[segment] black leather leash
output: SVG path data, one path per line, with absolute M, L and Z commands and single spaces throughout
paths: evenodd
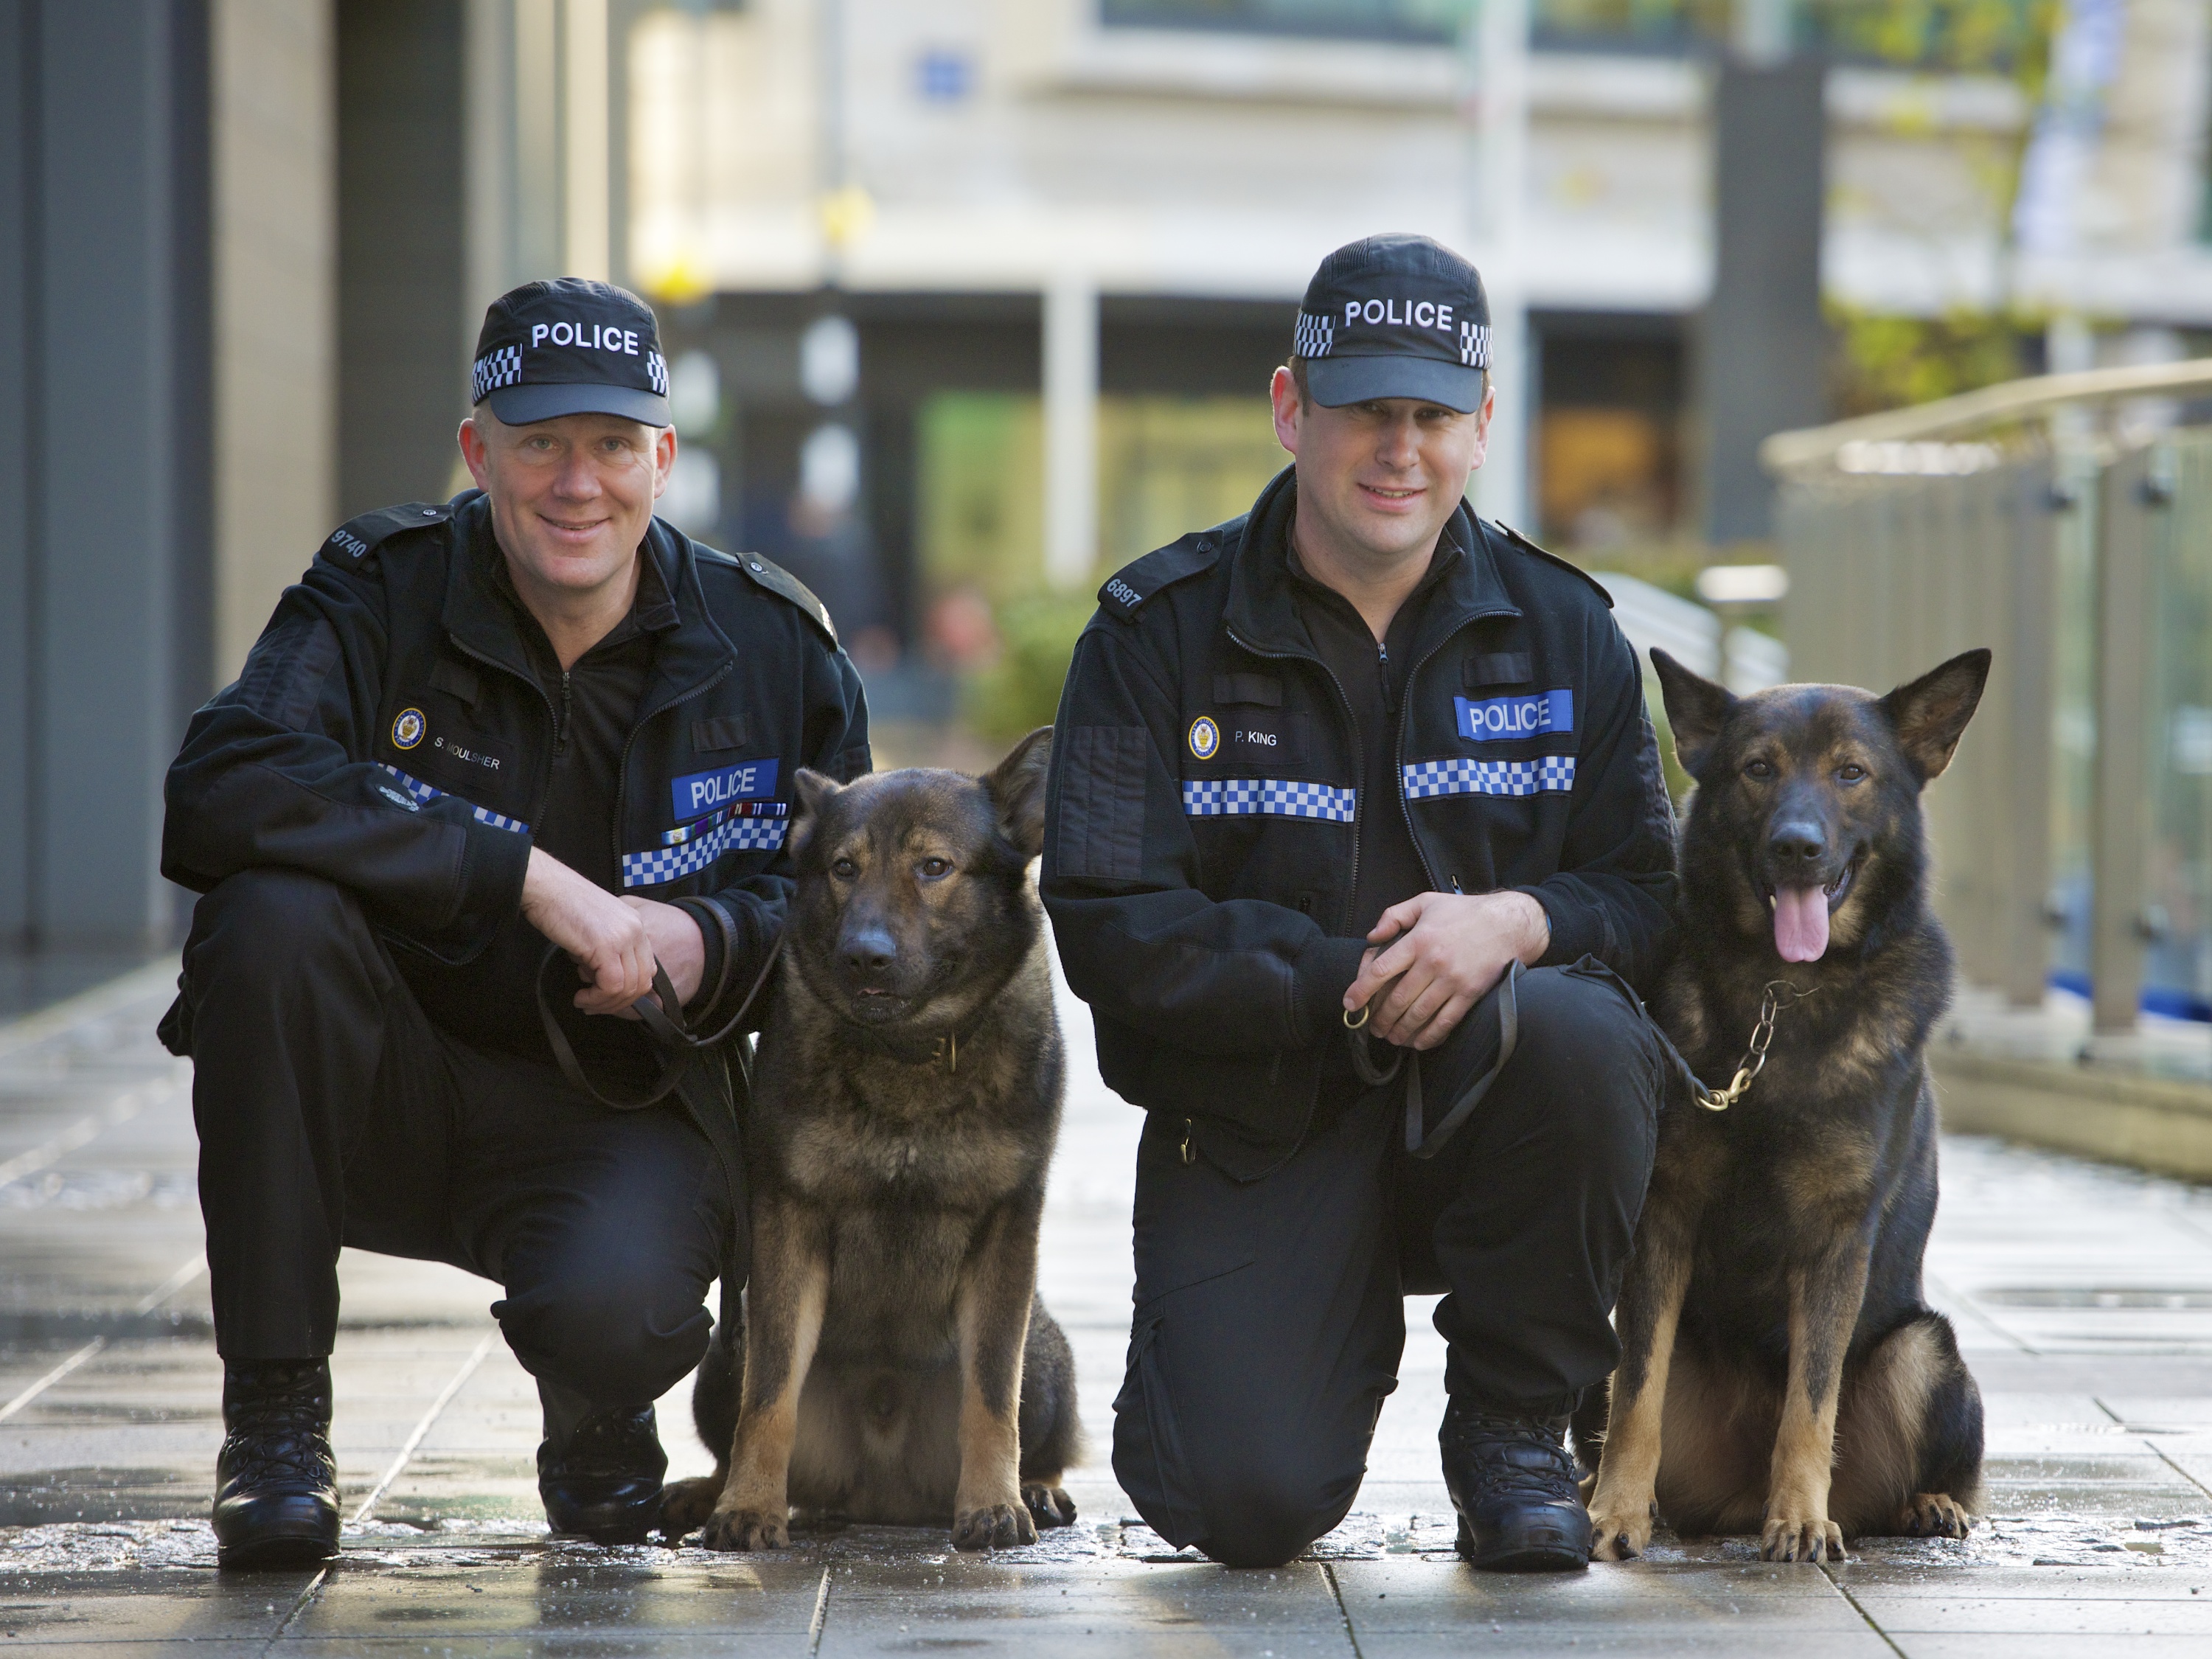
M 616 1110 L 639 1110 L 656 1103 L 675 1091 L 696 1054 L 720 1045 L 738 1031 L 765 985 L 781 954 L 786 934 L 780 929 L 738 1010 L 718 1031 L 709 1034 L 693 1033 L 684 1020 L 681 1006 L 664 969 L 655 961 L 653 994 L 640 998 L 631 1006 L 664 1054 L 660 1068 L 651 1091 L 641 1099 L 628 1101 L 611 1098 L 599 1091 L 586 1074 L 548 1000 L 544 984 L 546 966 L 556 960 L 570 960 L 557 945 L 550 945 L 538 965 L 534 989 L 541 1023 L 557 1065 L 570 1085 L 602 1105 Z
M 1371 1040 L 1364 1030 L 1372 1006 L 1359 1009 L 1357 1020 L 1350 1012 L 1344 1016 L 1355 1070 L 1371 1088 L 1388 1085 L 1403 1069 L 1408 1073 L 1405 1092 L 1406 1150 L 1411 1156 L 1425 1160 L 1434 1158 L 1459 1131 L 1493 1086 L 1518 1046 L 1517 981 L 1523 965 L 1514 959 L 1498 985 L 1481 1001 L 1497 1001 L 1500 1035 L 1498 1056 L 1493 1064 L 1449 1109 L 1433 1131 L 1424 1133 L 1425 1109 L 1418 1054 L 1408 1067 L 1409 1049 L 1397 1048 L 1388 1067 L 1376 1066 L 1369 1050 Z

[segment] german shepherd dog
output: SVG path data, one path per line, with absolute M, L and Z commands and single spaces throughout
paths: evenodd
M 1680 1101 L 1662 1117 L 1656 1164 L 1616 1314 L 1623 1353 L 1606 1401 L 1593 1389 L 1575 1425 L 1585 1465 L 1601 1445 L 1589 1502 L 1598 1559 L 1626 1559 L 1644 1550 L 1657 1514 L 1683 1535 L 1759 1532 L 1764 1559 L 1815 1561 L 1842 1555 L 1844 1534 L 1964 1536 L 1979 1495 L 1983 1407 L 1948 1320 L 1925 1305 L 1921 1267 L 1937 1202 L 1937 1115 L 1923 1048 L 1949 998 L 1953 957 L 1929 908 L 1921 792 L 1948 764 L 1984 690 L 1991 654 L 1971 650 L 1882 697 L 1842 686 L 1788 684 L 1740 699 L 1653 650 L 1680 763 L 1697 782 L 1679 848 L 1684 945 L 1656 999 L 1660 1023 L 1699 1078 L 1729 1079 L 1739 1066 L 1771 981 L 1806 994 L 1775 1014 L 1767 1061 L 1747 1093 L 1718 1113 Z
M 1031 733 L 987 777 L 916 769 L 866 776 L 846 787 L 802 769 L 792 835 L 798 887 L 755 1068 L 748 1140 L 753 1249 L 741 1329 L 719 1328 L 694 1386 L 694 1420 L 720 1459 L 714 1477 L 670 1486 L 660 1525 L 672 1541 L 698 1528 L 709 1548 L 744 1551 L 787 1546 L 791 1518 L 951 1527 L 959 1549 L 1020 1547 L 1075 1516 L 1060 1480 L 1080 1441 L 1071 1350 L 1036 1293 L 1041 1209 L 1061 1110 L 1064 1062 L 1038 899 L 1026 871 L 1041 845 L 1049 727 Z

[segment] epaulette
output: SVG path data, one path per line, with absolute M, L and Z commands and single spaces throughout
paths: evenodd
M 1097 592 L 1101 609 L 1123 621 L 1133 621 L 1140 609 L 1156 593 L 1175 583 L 1212 569 L 1224 550 L 1240 538 L 1245 520 L 1242 516 L 1206 531 L 1193 532 L 1132 562 L 1108 580 Z
M 791 603 L 805 613 L 822 631 L 832 647 L 840 643 L 831 617 L 817 596 L 793 575 L 757 553 L 733 555 L 693 542 L 694 555 L 706 562 L 738 569 L 757 586 Z
M 342 568 L 362 568 L 380 544 L 405 531 L 443 525 L 453 517 L 450 505 L 417 501 L 391 506 L 358 515 L 332 532 L 318 551 Z
M 1597 593 L 1609 609 L 1613 607 L 1613 600 L 1609 592 L 1589 573 L 1571 562 L 1538 545 L 1521 532 L 1498 520 L 1487 521 L 1510 543 L 1522 550 L 1578 577 Z

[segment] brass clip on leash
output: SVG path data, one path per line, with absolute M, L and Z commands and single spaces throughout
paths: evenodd
M 1787 981 L 1777 980 L 1765 985 L 1758 1018 L 1744 1058 L 1726 1088 L 1717 1091 L 1708 1087 L 1684 1066 L 1697 1105 L 1716 1113 L 1726 1111 L 1743 1097 L 1756 1078 L 1763 1070 L 1778 1012 L 1816 994 L 1819 988 L 1802 991 Z

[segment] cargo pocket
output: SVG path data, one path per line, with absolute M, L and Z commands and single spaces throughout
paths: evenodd
M 1162 1313 L 1140 1316 L 1133 1330 L 1125 1381 L 1114 1405 L 1115 1417 L 1113 1464 L 1115 1476 L 1146 1521 L 1171 1546 L 1179 1549 L 1198 1542 L 1205 1534 L 1203 1514 L 1187 1460 L 1161 1351 Z

